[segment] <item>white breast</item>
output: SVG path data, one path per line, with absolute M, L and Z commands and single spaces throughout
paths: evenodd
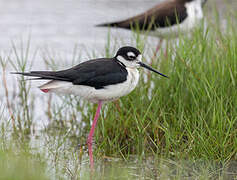
M 197 1 L 193 1 L 185 4 L 185 6 L 187 9 L 188 18 L 186 20 L 187 22 L 186 27 L 190 29 L 194 27 L 196 25 L 198 25 L 199 21 L 203 18 L 202 1 L 203 0 L 195 0 Z
M 128 72 L 127 79 L 125 82 L 117 84 L 107 86 L 102 89 L 96 89 L 93 87 L 81 85 L 73 85 L 73 84 L 69 82 L 57 81 L 52 81 L 40 87 L 42 89 L 50 89 L 49 93 L 50 92 L 53 92 L 63 94 L 72 94 L 77 95 L 83 98 L 92 102 L 98 102 L 99 100 L 106 101 L 112 101 L 117 99 L 130 93 L 135 88 L 138 83 L 139 77 L 139 73 L 137 69 L 135 68 L 126 68 Z
M 196 0 L 194 1 L 185 3 L 185 7 L 187 8 L 187 18 L 181 23 L 177 25 L 174 25 L 170 27 L 162 28 L 157 28 L 157 30 L 152 32 L 151 30 L 151 35 L 160 37 L 171 38 L 176 36 L 180 33 L 186 33 L 188 32 L 196 26 L 199 25 L 200 20 L 203 18 L 202 1 L 203 0 Z

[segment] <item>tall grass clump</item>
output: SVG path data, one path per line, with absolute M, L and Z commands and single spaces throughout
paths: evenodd
M 167 56 L 160 56 L 153 62 L 153 66 L 157 68 L 163 73 L 169 76 L 169 79 L 159 77 L 155 74 L 150 73 L 141 77 L 139 86 L 129 95 L 119 100 L 121 111 L 116 108 L 115 104 L 111 103 L 104 108 L 104 113 L 100 121 L 97 130 L 96 142 L 99 142 L 100 147 L 98 151 L 108 155 L 120 155 L 125 158 L 132 154 L 142 154 L 146 153 L 164 157 L 187 158 L 195 158 L 222 160 L 236 159 L 237 145 L 237 107 L 236 83 L 237 75 L 237 36 L 236 25 L 229 21 L 225 30 L 221 30 L 220 27 L 210 23 L 206 28 L 203 27 L 196 30 L 191 37 L 180 37 L 178 44 L 174 47 L 170 47 Z
M 12 104 L 12 107 L 7 106 L 10 111 L 11 107 L 14 112 L 11 116 L 16 122 L 14 122 L 13 126 L 14 130 L 20 132 L 24 135 L 30 135 L 33 129 L 32 130 L 33 125 L 34 101 L 34 97 L 30 97 L 29 91 L 31 87 L 31 84 L 26 81 L 25 77 L 22 76 L 18 82 L 18 87 L 19 91 L 17 93 L 17 97 L 14 97 L 16 102 Z M 12 42 L 12 53 L 7 57 L 7 61 L 13 68 L 15 73 L 16 72 L 25 72 L 27 69 L 32 67 L 32 64 L 36 55 L 37 51 L 31 52 L 30 45 L 30 39 L 29 37 L 27 43 L 23 43 L 23 40 L 20 41 L 20 48 L 18 48 L 16 43 Z M 9 98 L 7 92 L 5 97 Z M 7 89 L 7 85 L 4 86 L 5 90 Z M 16 106 L 17 103 L 20 106 Z M 31 61 L 28 60 L 31 59 Z

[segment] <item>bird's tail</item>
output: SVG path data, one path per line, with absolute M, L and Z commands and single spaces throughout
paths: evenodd
M 39 80 L 43 79 L 48 80 L 55 80 L 68 81 L 68 79 L 66 78 L 61 77 L 57 76 L 56 72 L 52 71 L 33 71 L 29 72 L 12 72 L 12 74 L 19 74 L 25 76 L 39 77 L 31 80 Z
M 68 86 L 69 82 L 68 81 L 67 83 L 68 79 L 56 76 L 56 73 L 53 71 L 33 71 L 29 72 L 12 72 L 12 74 L 19 74 L 24 76 L 28 76 L 37 77 L 29 80 L 52 80 L 48 82 L 40 86 L 39 85 L 40 90 L 46 93 L 52 90 L 59 89 L 57 88 Z
M 119 23 L 117 22 L 110 22 L 112 23 L 107 23 L 97 24 L 96 27 L 118 27 Z

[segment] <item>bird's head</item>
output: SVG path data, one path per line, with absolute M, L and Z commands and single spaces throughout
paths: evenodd
M 161 73 L 149 66 L 142 62 L 142 56 L 141 52 L 137 49 L 133 47 L 127 46 L 120 48 L 117 52 L 115 58 L 118 61 L 123 65 L 128 68 L 137 68 L 142 67 L 154 72 L 165 77 L 167 77 L 167 76 Z

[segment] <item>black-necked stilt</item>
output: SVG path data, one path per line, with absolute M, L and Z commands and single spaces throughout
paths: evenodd
M 32 71 L 27 73 L 23 72 L 17 72 L 14 74 L 20 74 L 26 76 L 31 76 L 38 77 L 34 79 L 51 80 L 45 84 L 44 84 L 39 87 L 44 93 L 51 92 L 69 94 L 79 95 L 83 98 L 92 102 L 98 103 L 98 106 L 87 141 L 89 151 L 90 163 L 93 170 L 94 162 L 93 164 L 92 144 L 92 140 L 98 117 L 99 117 L 101 108 L 102 106 L 102 102 L 111 101 L 115 100 L 130 93 L 136 86 L 138 82 L 139 78 L 139 73 L 137 68 L 142 67 L 161 75 L 167 77 L 154 69 L 147 65 L 142 62 L 142 56 L 139 50 L 133 47 L 126 46 L 119 49 L 115 57 L 111 58 L 103 58 L 90 60 L 82 63 L 69 69 L 58 71 Z
M 186 33 L 198 25 L 200 21 L 203 17 L 203 12 L 202 8 L 204 4 L 205 4 L 207 0 L 168 0 L 159 4 L 143 13 L 133 17 L 123 20 L 109 23 L 99 24 L 96 26 L 116 27 L 126 29 L 134 29 L 138 28 L 143 31 L 148 31 L 149 35 L 156 36 L 160 38 L 160 43 L 156 46 L 159 47 L 163 38 L 169 38 L 177 36 L 180 33 Z

